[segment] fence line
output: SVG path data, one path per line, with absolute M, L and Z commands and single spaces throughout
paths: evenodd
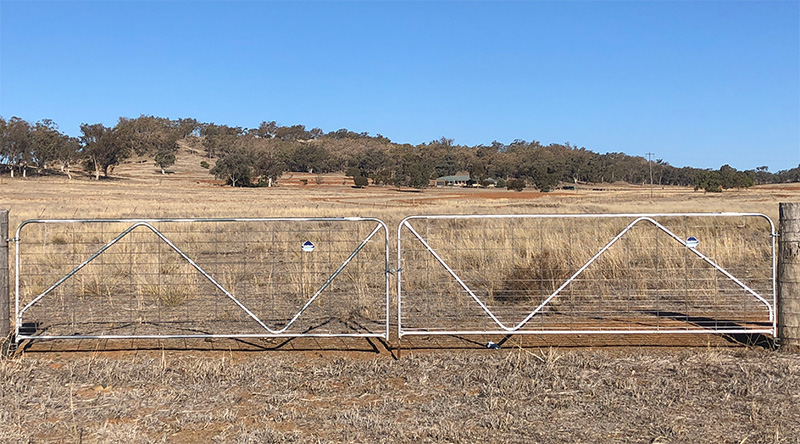
M 396 302 L 397 335 L 538 334 L 652 334 L 665 333 L 776 334 L 776 231 L 772 220 L 760 213 L 619 214 L 421 215 L 405 217 L 397 227 Z M 118 219 L 28 220 L 16 228 L 15 325 L 17 343 L 26 339 L 340 337 L 390 337 L 391 274 L 388 227 L 381 219 L 353 217 L 331 218 Z

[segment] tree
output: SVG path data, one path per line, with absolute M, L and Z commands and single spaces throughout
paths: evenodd
M 191 119 L 184 119 L 180 121 L 174 121 L 164 118 L 143 115 L 135 119 L 125 118 L 120 118 L 114 129 L 118 137 L 119 143 L 124 144 L 137 155 L 141 156 L 148 155 L 154 155 L 160 151 L 177 151 L 177 140 L 185 137 L 184 132 L 195 131 Z
M 116 165 L 129 157 L 131 151 L 129 145 L 121 142 L 118 133 L 113 129 L 98 123 L 99 124 L 82 124 L 80 128 L 82 132 L 81 141 L 84 145 L 83 152 L 86 157 L 86 165 L 87 170 L 94 171 L 95 179 L 99 180 L 101 170 L 104 177 L 108 177 Z
M 302 141 L 308 140 L 313 138 L 313 134 L 306 130 L 304 125 L 296 125 L 288 127 L 278 127 L 275 131 L 275 137 L 280 139 L 284 141 Z
M 384 169 L 374 173 L 370 176 L 373 180 L 373 185 L 386 185 L 392 182 L 393 178 L 393 174 L 392 170 L 388 169 Z
M 800 164 L 798 167 L 786 170 L 781 170 L 777 172 L 774 176 L 773 181 L 777 183 L 800 182 Z
M 6 137 L 7 123 L 5 119 L 0 116 L 0 163 L 8 163 L 7 161 L 8 155 L 6 151 Z
M 176 162 L 176 157 L 174 151 L 167 149 L 160 149 L 155 155 L 154 160 L 156 166 L 160 167 L 162 174 L 165 174 L 165 168 L 166 168 L 172 165 Z
M 352 153 L 355 165 L 362 174 L 362 175 L 371 176 L 390 167 L 392 161 L 389 157 L 384 149 L 369 145 L 363 152 Z
M 756 183 L 763 184 L 769 183 L 773 180 L 773 175 L 769 171 L 769 167 L 765 165 L 764 166 L 760 166 L 756 168 L 755 176 L 756 178 Z
M 288 160 L 291 171 L 301 171 L 311 173 L 315 171 L 322 172 L 326 171 L 327 162 L 330 157 L 329 153 L 321 146 L 316 143 L 309 143 L 298 146 L 290 155 Z
M 56 147 L 54 158 L 59 164 L 62 172 L 66 173 L 69 179 L 72 180 L 71 167 L 80 160 L 81 156 L 80 150 L 81 148 L 79 139 L 63 135 Z
M 399 186 L 407 186 L 420 189 L 424 188 L 428 186 L 432 175 L 434 171 L 432 164 L 418 154 L 413 152 L 409 152 L 402 157 L 400 163 L 397 168 L 398 172 L 394 178 L 395 184 Z
M 272 141 L 264 141 L 260 143 L 256 141 L 253 153 L 254 159 L 254 172 L 260 183 L 266 183 L 268 187 L 272 187 L 273 183 L 287 170 L 287 165 L 280 154 L 280 146 Z
M 276 132 L 279 126 L 275 121 L 265 122 L 267 121 L 262 121 L 258 128 L 252 130 L 257 137 L 267 139 L 275 137 Z
M 32 160 L 32 141 L 30 125 L 24 120 L 15 116 L 8 121 L 5 126 L 3 145 L 5 146 L 4 155 L 8 160 L 9 167 L 11 170 L 11 176 L 14 177 L 14 167 L 17 167 L 22 173 L 23 177 L 26 177 L 27 166 Z
M 224 179 L 226 183 L 235 187 L 239 184 L 241 186 L 245 186 L 250 185 L 254 170 L 254 159 L 252 154 L 246 150 L 242 149 L 238 149 L 228 153 L 219 159 L 216 164 L 210 171 L 217 179 Z
M 200 133 L 203 138 L 202 143 L 207 153 L 207 157 L 211 158 L 224 155 L 228 152 L 241 146 L 239 142 L 240 138 L 243 134 L 243 130 L 239 127 L 230 127 L 223 125 L 218 125 L 211 123 L 201 126 Z
M 31 140 L 32 144 L 31 155 L 31 161 L 37 167 L 37 172 L 41 173 L 42 169 L 47 167 L 48 163 L 55 160 L 57 151 L 65 136 L 59 132 L 56 123 L 49 119 L 45 119 L 36 123 L 31 132 Z
M 524 189 L 526 185 L 524 180 L 520 179 L 511 179 L 507 181 L 507 189 L 509 190 L 513 190 L 519 192 L 520 192 Z
M 191 135 L 196 135 L 200 127 L 200 123 L 196 119 L 192 118 L 181 118 L 176 121 L 174 126 L 175 126 L 179 135 L 179 138 L 183 138 L 187 137 Z
M 721 186 L 722 182 L 722 179 L 719 171 L 709 170 L 702 170 L 697 176 L 694 190 L 702 189 L 708 192 L 712 192 L 717 193 L 722 192 Z
M 479 184 L 488 179 L 489 175 L 485 163 L 479 160 L 477 160 L 470 165 L 469 172 L 470 179 Z
M 362 188 L 368 186 L 368 180 L 365 176 L 357 175 L 353 177 L 354 183 L 354 185 L 358 188 Z

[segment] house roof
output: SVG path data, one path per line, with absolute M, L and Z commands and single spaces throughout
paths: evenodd
M 443 181 L 462 182 L 466 182 L 470 180 L 470 176 L 468 174 L 466 175 L 459 175 L 443 176 L 436 179 L 438 181 Z

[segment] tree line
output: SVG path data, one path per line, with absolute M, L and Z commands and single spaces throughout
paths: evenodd
M 367 183 L 367 177 L 376 185 L 391 185 L 424 188 L 435 178 L 467 171 L 475 184 L 487 183 L 489 179 L 514 180 L 515 188 L 522 184 L 547 192 L 563 183 L 598 183 L 622 181 L 633 184 L 653 184 L 690 186 L 712 192 L 730 188 L 746 188 L 755 184 L 800 182 L 800 167 L 771 173 L 766 165 L 743 172 L 725 164 L 718 170 L 673 166 L 661 159 L 651 162 L 643 157 L 617 153 L 600 154 L 568 143 L 545 145 L 537 141 L 515 140 L 509 144 L 494 142 L 488 145 L 468 146 L 455 144 L 452 139 L 442 138 L 417 145 L 396 143 L 379 134 L 375 136 L 342 129 L 326 133 L 318 128 L 308 129 L 303 125 L 282 126 L 274 121 L 264 121 L 256 129 L 199 122 L 194 119 L 171 119 L 145 115 L 135 118 L 120 118 L 115 126 L 107 127 L 101 124 L 82 124 L 80 137 L 70 137 L 60 132 L 55 122 L 46 119 L 32 124 L 15 116 L 8 120 L 0 118 L 0 162 L 11 175 L 26 177 L 30 169 L 38 173 L 59 170 L 71 178 L 75 170 L 83 171 L 98 180 L 111 175 L 115 167 L 132 156 L 149 157 L 163 172 L 174 163 L 180 140 L 202 147 L 209 161 L 202 162 L 212 175 L 232 186 L 273 186 L 284 172 L 293 171 L 314 173 L 345 172 L 361 184 Z

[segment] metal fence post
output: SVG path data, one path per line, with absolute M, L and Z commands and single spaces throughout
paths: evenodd
M 779 208 L 780 217 L 779 222 L 779 235 L 777 265 L 778 317 L 778 336 L 783 345 L 790 349 L 800 348 L 800 203 L 780 203 Z
M 7 344 L 5 343 L 10 335 L 10 313 L 9 268 L 9 229 L 8 210 L 0 209 L 0 349 L 5 350 Z

